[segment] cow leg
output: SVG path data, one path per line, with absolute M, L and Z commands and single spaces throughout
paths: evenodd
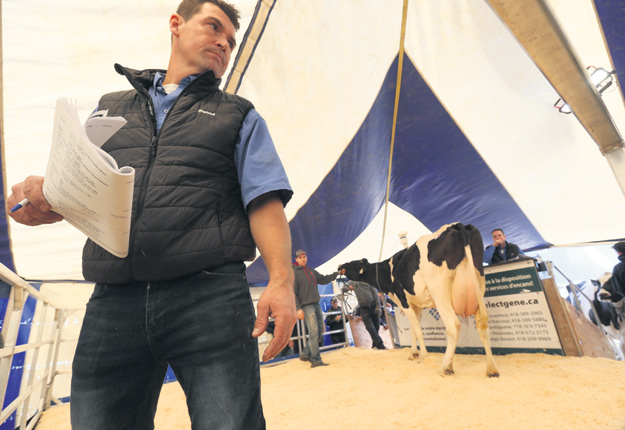
M 410 321 L 412 342 L 411 343 L 411 354 L 408 360 L 415 360 L 419 358 L 424 359 L 427 355 L 427 350 L 425 344 L 420 321 L 422 310 L 421 308 L 411 305 L 406 314 L 408 315 Z M 417 350 L 417 342 L 419 346 Z
M 451 301 L 447 301 L 443 306 L 437 307 L 438 312 L 445 326 L 447 338 L 447 344 L 441 368 L 441 373 L 444 375 L 454 375 L 453 364 L 453 360 L 458 341 L 459 332 L 461 324 L 453 309 Z
M 487 360 L 487 373 L 486 371 L 488 377 L 498 377 L 499 373 L 496 367 L 491 349 L 488 328 L 488 316 L 485 309 L 483 313 L 479 308 L 475 315 L 476 328 L 477 328 L 480 338 L 484 346 Z

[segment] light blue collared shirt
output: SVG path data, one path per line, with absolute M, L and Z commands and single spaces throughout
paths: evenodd
M 284 205 L 289 201 L 293 193 L 285 171 L 276 150 L 265 121 L 256 110 L 252 108 L 244 119 L 235 148 L 234 160 L 238 175 L 238 179 L 241 186 L 242 200 L 245 208 L 255 198 L 272 191 L 278 191 Z M 175 90 L 167 94 L 162 85 L 165 76 L 157 72 L 154 78 L 153 86 L 148 90 L 154 105 L 157 127 L 157 132 L 161 127 L 167 114 L 182 91 L 194 80 L 196 76 L 190 76 L 183 79 Z

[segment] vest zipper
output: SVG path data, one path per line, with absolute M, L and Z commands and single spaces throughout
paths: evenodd
M 142 179 L 141 190 L 137 205 L 137 208 L 135 222 L 131 227 L 129 238 L 130 244 L 130 248 L 128 257 L 130 270 L 134 278 L 134 274 L 132 261 L 135 250 L 135 242 L 134 240 L 138 223 L 137 221 L 141 218 L 141 215 L 147 190 L 147 186 L 156 155 L 158 138 L 155 114 L 151 98 L 148 93 L 147 100 L 148 111 L 153 127 L 153 135 L 149 146 L 148 165 Z

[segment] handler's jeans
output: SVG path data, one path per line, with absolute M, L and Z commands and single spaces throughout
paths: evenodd
M 153 420 L 161 387 L 169 363 L 185 393 L 193 430 L 206 429 L 266 429 L 261 405 L 259 365 L 257 340 L 251 337 L 255 316 L 242 262 L 171 281 L 115 285 L 98 283 L 88 304 L 73 364 L 71 395 L 71 422 L 73 430 L 145 430 L 154 428 Z
M 319 303 L 301 306 L 304 313 L 304 320 L 309 337 L 308 341 L 300 355 L 310 358 L 312 362 L 321 362 L 319 343 L 320 336 L 323 335 L 325 324 L 323 320 L 323 314 Z

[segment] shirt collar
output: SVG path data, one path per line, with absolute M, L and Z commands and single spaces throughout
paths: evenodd
M 159 72 L 156 72 L 154 76 L 153 83 L 153 87 L 158 93 L 166 94 L 166 93 L 163 87 L 163 82 L 166 76 L 166 75 Z M 179 85 L 180 90 L 182 90 L 192 82 L 198 76 L 194 75 L 190 75 L 182 79 Z

